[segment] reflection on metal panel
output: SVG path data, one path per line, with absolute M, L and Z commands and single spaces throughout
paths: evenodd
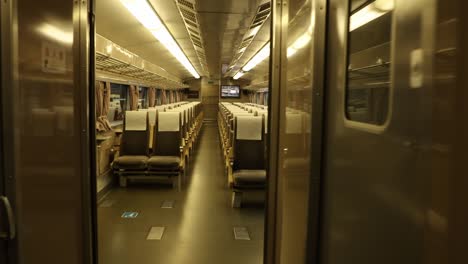
M 86 47 L 90 47 L 85 34 L 88 14 L 86 1 L 46 1 L 18 0 L 16 1 L 2 1 L 2 13 L 5 6 L 13 2 L 11 24 L 4 24 L 9 28 L 2 28 L 2 46 L 7 43 L 12 45 L 6 52 L 11 60 L 6 65 L 10 72 L 2 72 L 12 80 L 1 93 L 10 94 L 2 104 L 9 111 L 4 111 L 4 118 L 11 120 L 10 124 L 2 129 L 12 146 L 3 149 L 8 157 L 11 175 L 16 185 L 7 187 L 9 194 L 13 197 L 17 219 L 18 230 L 17 251 L 18 263 L 66 263 L 75 264 L 88 262 L 90 245 L 89 208 L 84 201 L 88 201 L 89 187 L 89 152 L 87 112 L 88 69 L 87 60 L 88 56 Z
M 161 208 L 166 209 L 170 209 L 174 208 L 175 201 L 173 200 L 167 200 L 163 201 L 163 202 L 161 206 Z
M 159 227 L 152 227 L 149 232 L 147 236 L 147 240 L 161 240 L 163 236 L 165 231 L 165 227 L 161 227 L 157 226 Z
M 249 233 L 246 227 L 234 227 L 233 230 L 235 240 L 251 240 L 250 237 Z

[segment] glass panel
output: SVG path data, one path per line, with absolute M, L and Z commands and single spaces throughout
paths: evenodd
M 278 184 L 280 220 L 281 226 L 281 237 L 278 242 L 280 247 L 280 263 L 304 263 L 305 255 L 305 247 L 307 240 L 308 210 L 310 171 L 310 131 L 309 127 L 312 101 L 311 73 L 312 69 L 312 56 L 311 52 L 313 43 L 312 2 L 311 0 L 293 0 L 288 2 L 288 9 L 282 14 L 288 16 L 287 35 L 287 48 L 281 51 L 287 54 L 287 60 L 282 66 L 285 72 L 286 84 L 280 90 L 281 101 L 280 106 L 280 160 Z
M 393 0 L 379 0 L 359 5 L 353 3 L 360 1 L 353 1 L 352 8 L 350 14 L 349 30 L 348 61 L 348 70 L 346 92 L 346 117 L 350 120 L 376 125 L 383 125 L 387 119 L 389 108 L 389 92 L 391 85 L 390 71 L 391 67 L 391 37 Z
M 109 121 L 113 124 L 122 122 L 124 115 L 125 110 L 126 112 L 128 101 L 128 86 L 126 85 L 116 84 L 112 83 L 111 86 L 111 93 L 110 106 L 108 116 Z

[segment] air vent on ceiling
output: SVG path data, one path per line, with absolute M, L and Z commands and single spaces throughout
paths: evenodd
M 197 19 L 195 13 L 187 10 L 185 9 L 181 9 L 181 13 L 184 18 L 194 23 L 197 23 Z
M 190 34 L 199 36 L 199 33 L 195 30 L 189 27 L 187 27 L 187 28 L 190 33 Z
M 192 10 L 196 9 L 194 7 L 194 4 L 190 2 L 183 0 L 177 0 L 178 4 L 190 9 Z
M 269 17 L 271 13 L 271 5 L 270 1 L 265 3 L 258 6 L 257 11 L 249 27 L 243 38 L 237 47 L 237 51 L 234 56 L 230 64 L 229 68 L 233 69 L 235 65 L 239 60 L 242 56 L 247 48 L 248 48 L 259 31 L 261 27 Z M 230 72 L 226 73 L 229 74 Z
M 191 38 L 200 42 L 201 42 L 201 39 L 198 37 L 192 34 L 189 34 Z
M 195 50 L 201 67 L 200 73 L 204 72 L 203 73 L 208 76 L 209 74 L 206 61 L 206 57 L 200 55 L 199 50 L 202 50 L 204 55 L 204 43 L 200 29 L 199 22 L 197 14 L 196 5 L 196 0 L 174 0 L 182 17 L 185 25 L 190 37 L 190 39 Z
M 185 21 L 184 19 L 185 23 L 196 29 L 198 29 L 198 25 L 196 23 L 189 21 L 191 20 L 185 19 Z

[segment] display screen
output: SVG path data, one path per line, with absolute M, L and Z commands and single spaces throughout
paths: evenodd
M 239 86 L 227 85 L 222 85 L 221 88 L 221 98 L 240 98 L 240 88 Z

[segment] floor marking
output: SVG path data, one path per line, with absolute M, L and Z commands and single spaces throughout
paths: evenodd
M 161 240 L 165 230 L 165 227 L 152 227 L 149 232 L 147 236 L 147 240 Z
M 173 200 L 164 200 L 161 206 L 161 208 L 167 209 L 171 209 L 175 207 L 174 206 L 175 201 Z
M 246 240 L 251 241 L 249 233 L 246 227 L 234 227 L 233 232 L 234 232 L 234 236 L 235 240 Z
M 115 201 L 116 200 L 107 200 L 103 201 L 100 205 L 100 207 L 112 207 L 114 205 Z
M 137 212 L 124 212 L 121 217 L 122 218 L 135 218 L 137 217 L 139 213 Z

